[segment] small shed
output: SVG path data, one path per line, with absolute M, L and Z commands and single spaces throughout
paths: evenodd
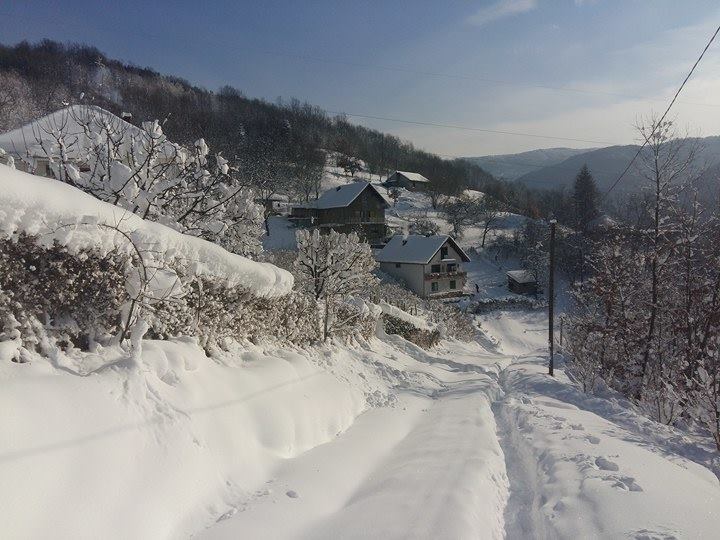
M 430 182 L 428 179 L 419 173 L 403 171 L 396 171 L 391 175 L 389 176 L 385 182 L 386 187 L 402 187 L 412 191 L 426 190 Z
M 506 272 L 508 283 L 508 289 L 512 292 L 519 294 L 536 294 L 539 289 L 537 280 L 533 274 L 526 270 L 514 270 Z

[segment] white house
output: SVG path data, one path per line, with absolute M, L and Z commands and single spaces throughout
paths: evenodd
M 468 276 L 462 269 L 462 263 L 471 261 L 469 257 L 458 245 L 452 237 L 445 235 L 426 236 L 422 235 L 395 235 L 383 249 L 377 252 L 376 258 L 380 264 L 380 269 L 386 273 L 404 281 L 408 287 L 421 297 L 446 296 L 461 296 Z
M 402 187 L 412 191 L 417 191 L 426 189 L 430 182 L 428 179 L 419 173 L 403 171 L 396 171 L 391 175 L 389 176 L 385 182 L 386 187 Z

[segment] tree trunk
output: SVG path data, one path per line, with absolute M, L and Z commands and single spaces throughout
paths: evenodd
M 328 337 L 329 314 L 329 303 L 330 303 L 328 298 L 326 298 L 325 304 L 325 308 L 323 326 L 323 341 L 326 342 Z

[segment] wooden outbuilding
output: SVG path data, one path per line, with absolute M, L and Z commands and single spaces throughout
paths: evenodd
M 512 292 L 519 294 L 537 294 L 539 291 L 539 285 L 535 276 L 530 272 L 526 270 L 513 270 L 506 273 L 508 284 L 508 289 Z
M 391 175 L 389 176 L 385 182 L 386 187 L 401 187 L 413 191 L 422 191 L 426 189 L 430 182 L 430 180 L 418 173 L 403 171 L 396 171 Z

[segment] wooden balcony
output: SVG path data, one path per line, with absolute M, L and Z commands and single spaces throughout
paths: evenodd
M 452 272 L 438 272 L 428 273 L 424 275 L 425 281 L 428 281 L 442 279 L 460 278 L 464 279 L 467 275 L 467 271 L 454 271 Z

